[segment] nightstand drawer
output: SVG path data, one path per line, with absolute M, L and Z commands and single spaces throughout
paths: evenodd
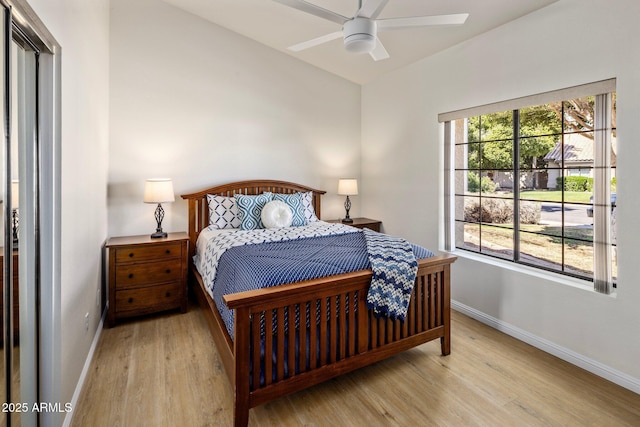
M 133 247 L 118 249 L 116 251 L 116 263 L 132 262 L 148 260 L 161 261 L 164 259 L 175 258 L 179 258 L 182 256 L 181 249 L 182 245 L 179 243 L 172 243 L 168 244 L 163 244 Z
M 128 288 L 164 282 L 175 281 L 179 281 L 182 276 L 182 260 L 178 258 L 169 260 L 162 262 L 149 262 L 133 264 L 116 265 L 116 280 L 115 285 L 116 289 Z
M 161 306 L 180 306 L 182 295 L 181 283 L 177 282 L 164 285 L 154 286 L 116 292 L 116 312 L 121 312 L 147 310 L 153 310 Z

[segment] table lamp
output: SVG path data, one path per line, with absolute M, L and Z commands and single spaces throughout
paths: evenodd
M 353 220 L 350 218 L 349 213 L 351 206 L 351 202 L 349 196 L 358 194 L 358 190 L 357 179 L 339 179 L 338 188 L 338 195 L 346 195 L 345 205 L 346 215 L 344 219 L 342 219 L 342 223 L 353 223 Z
M 172 181 L 171 179 L 162 178 L 160 179 L 147 179 L 145 184 L 144 197 L 144 203 L 158 203 L 155 212 L 155 217 L 157 224 L 157 228 L 155 233 L 151 234 L 150 238 L 160 238 L 167 237 L 167 233 L 162 230 L 162 223 L 164 216 L 164 211 L 161 204 L 175 201 L 175 198 Z

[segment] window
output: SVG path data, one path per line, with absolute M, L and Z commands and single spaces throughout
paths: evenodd
M 440 120 L 445 123 L 447 202 L 447 249 L 456 248 L 593 281 L 597 290 L 608 294 L 617 279 L 616 214 L 616 157 L 617 147 L 615 122 L 616 112 L 615 80 L 609 80 L 602 91 L 602 82 L 473 109 L 441 115 Z M 503 105 L 509 109 L 497 109 Z

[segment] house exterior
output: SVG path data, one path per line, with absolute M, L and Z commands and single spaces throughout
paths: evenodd
M 594 143 L 592 139 L 581 133 L 565 134 L 564 142 L 559 140 L 552 151 L 547 154 L 544 158 L 548 163 L 548 188 L 552 189 L 556 187 L 557 178 L 560 178 L 561 170 L 564 161 L 565 172 L 566 176 L 578 176 L 593 177 L 594 155 L 593 147 Z M 617 142 L 615 137 L 612 137 L 612 166 L 616 165 Z M 612 172 L 612 178 L 615 177 L 615 167 Z

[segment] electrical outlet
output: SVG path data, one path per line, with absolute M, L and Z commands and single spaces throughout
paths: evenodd
M 84 317 L 84 321 L 85 331 L 88 331 L 89 327 L 89 312 L 87 312 Z

